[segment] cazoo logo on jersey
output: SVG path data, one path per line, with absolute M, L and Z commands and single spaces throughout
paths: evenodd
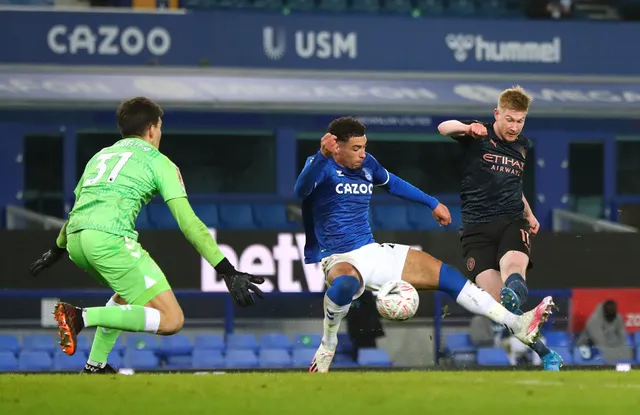
M 324 59 L 357 59 L 357 32 L 344 33 L 335 31 L 307 31 L 299 30 L 294 33 L 295 54 L 302 59 L 309 59 L 313 58 Z M 269 26 L 263 28 L 263 49 L 266 56 L 272 60 L 280 60 L 286 55 L 288 48 L 288 41 L 287 30 L 280 28 L 274 28 Z
M 130 26 L 123 28 L 111 25 L 101 25 L 94 29 L 86 25 L 69 26 L 60 24 L 51 27 L 47 35 L 48 48 L 56 54 L 72 54 L 85 53 L 91 55 L 117 55 L 124 54 L 132 56 L 138 55 L 146 51 L 155 56 L 164 56 L 171 48 L 171 35 L 164 27 L 154 27 L 147 32 L 135 26 Z
M 447 46 L 453 53 L 454 58 L 459 62 L 464 62 L 469 59 L 481 62 L 511 62 L 534 63 L 560 63 L 562 57 L 561 38 L 556 36 L 547 42 L 539 42 L 501 41 L 487 40 L 481 35 L 457 33 L 459 34 L 448 34 L 445 38 L 445 42 Z

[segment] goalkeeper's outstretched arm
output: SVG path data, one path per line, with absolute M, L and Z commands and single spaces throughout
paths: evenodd
M 183 197 L 169 200 L 167 204 L 180 229 L 186 238 L 194 247 L 202 257 L 206 259 L 219 274 L 229 275 L 233 275 L 236 271 L 232 264 L 228 261 L 220 250 L 215 240 L 211 235 L 207 227 L 197 216 L 193 210 L 187 198 Z
M 258 297 L 263 298 L 263 293 L 255 284 L 263 284 L 265 278 L 237 271 L 220 250 L 216 242 L 209 232 L 208 229 L 196 215 L 185 196 L 168 200 L 167 204 L 172 214 L 178 223 L 180 229 L 187 239 L 194 247 L 213 267 L 219 275 L 223 278 L 231 296 L 237 305 L 246 307 L 255 303 L 250 291 L 253 291 Z

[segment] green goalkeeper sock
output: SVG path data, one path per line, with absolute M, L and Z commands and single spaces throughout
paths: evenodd
M 104 328 L 106 327 L 96 327 L 96 333 L 92 343 L 92 345 L 89 357 L 89 362 L 95 365 L 98 365 L 106 363 L 109 355 L 113 348 L 122 330 Z M 107 302 L 106 306 L 118 306 L 120 305 L 111 299 Z
M 133 332 L 142 332 L 157 333 L 160 322 L 160 312 L 155 309 L 141 306 L 131 305 L 121 305 L 123 306 L 93 307 L 84 309 L 83 314 L 84 324 L 86 327 L 97 326 L 113 329 L 122 330 Z

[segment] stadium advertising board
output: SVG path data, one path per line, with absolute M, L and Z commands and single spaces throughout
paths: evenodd
M 317 76 L 292 77 L 264 76 L 235 76 L 216 74 L 160 74 L 156 75 L 116 73 L 79 73 L 30 69 L 17 72 L 6 70 L 0 72 L 0 100 L 6 103 L 50 105 L 54 103 L 67 103 L 71 105 L 101 105 L 111 107 L 121 100 L 136 94 L 148 96 L 161 102 L 164 106 L 185 107 L 200 106 L 210 108 L 213 102 L 218 109 L 281 109 L 317 111 L 337 111 L 343 108 L 350 111 L 356 106 L 362 111 L 383 111 L 387 113 L 416 113 L 441 114 L 464 110 L 483 111 L 495 104 L 501 91 L 512 84 L 507 81 L 428 79 L 325 78 Z M 544 81 L 520 82 L 534 97 L 537 115 L 562 116 L 620 116 L 624 113 L 636 114 L 640 109 L 640 83 L 629 83 Z
M 630 332 L 640 331 L 640 289 L 636 288 L 598 288 L 584 289 L 572 289 L 572 299 L 570 317 L 572 331 L 577 333 L 583 330 L 589 318 L 593 313 L 598 305 L 607 300 L 614 300 L 617 304 L 618 312 L 622 317 L 627 331 Z
M 542 233 L 534 238 L 532 255 L 535 267 L 528 273 L 529 288 L 534 289 L 565 289 L 581 287 L 627 287 L 635 285 L 636 254 L 640 249 L 640 235 L 634 234 L 597 233 L 583 235 Z M 264 287 L 265 291 L 299 292 L 324 290 L 322 274 L 316 265 L 304 265 L 300 259 L 305 235 L 299 231 L 286 231 L 212 230 L 225 255 L 242 270 L 264 276 L 268 281 Z M 28 275 L 28 265 L 49 248 L 57 236 L 55 231 L 0 231 L 0 247 L 4 259 L 0 263 L 0 288 L 5 289 L 49 289 L 100 288 L 94 280 L 65 259 L 36 279 Z M 179 231 L 144 231 L 140 232 L 140 242 L 163 270 L 173 287 L 179 289 L 203 289 L 209 291 L 223 291 L 224 286 L 213 272 Z M 378 241 L 402 243 L 421 248 L 434 256 L 463 270 L 465 265 L 461 257 L 460 241 L 457 232 L 381 232 L 374 232 Z
M 517 73 L 578 74 L 616 74 L 635 75 L 638 58 L 633 55 L 617 53 L 613 46 L 625 39 L 637 39 L 640 29 L 632 23 L 504 20 L 497 26 L 493 20 L 414 19 L 407 16 L 287 15 L 226 11 L 192 13 L 28 11 L 2 11 L 1 37 L 13 40 L 0 46 L 0 63 L 110 65 L 162 65 L 305 69 Z

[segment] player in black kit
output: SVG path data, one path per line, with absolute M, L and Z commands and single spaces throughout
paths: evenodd
M 527 154 L 531 146 L 531 141 L 521 133 L 528 112 L 531 99 L 521 87 L 517 86 L 502 92 L 498 100 L 498 107 L 494 110 L 495 122 L 489 122 L 448 120 L 437 127 L 441 134 L 455 139 L 465 150 L 463 176 L 461 185 L 462 219 L 461 240 L 469 278 L 503 304 L 510 312 L 518 313 L 529 295 L 525 279 L 526 271 L 533 266 L 530 260 L 531 239 L 530 235 L 538 232 L 540 226 L 523 194 L 523 174 Z M 545 370 L 558 371 L 563 364 L 561 357 L 556 352 L 549 350 L 539 338 L 532 346 L 543 362 Z

